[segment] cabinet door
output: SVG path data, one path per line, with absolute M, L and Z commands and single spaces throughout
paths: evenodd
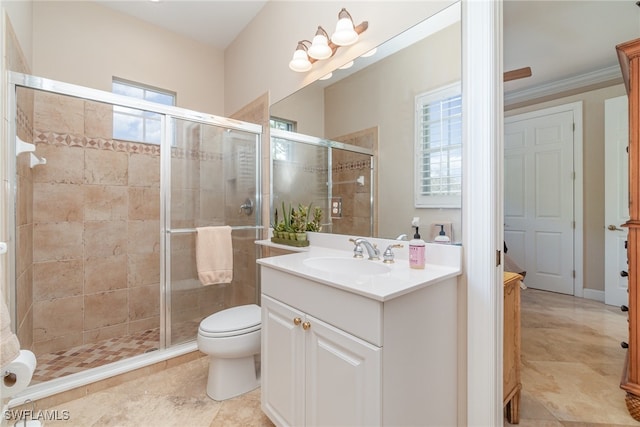
M 381 425 L 381 348 L 372 345 L 308 315 L 305 335 L 306 421 L 307 426 L 350 426 Z
M 304 314 L 267 296 L 262 295 L 262 331 L 261 372 L 262 409 L 276 425 L 303 426 L 304 421 L 304 332 L 300 325 L 304 319 Z

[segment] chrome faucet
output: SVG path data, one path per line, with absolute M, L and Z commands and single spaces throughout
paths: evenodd
M 366 249 L 369 256 L 369 260 L 380 260 L 380 251 L 375 244 L 371 244 L 370 242 L 363 238 L 357 238 L 348 240 L 355 244 L 354 253 L 354 257 L 359 258 L 363 258 L 363 253 L 362 246 Z
M 404 241 L 409 239 L 408 238 L 407 234 L 403 234 L 405 233 L 399 235 L 394 239 L 396 240 L 400 240 Z
M 389 264 L 394 263 L 394 260 L 395 256 L 392 250 L 392 249 L 397 248 L 401 248 L 404 246 L 401 244 L 390 244 L 384 252 L 383 257 L 383 261 L 385 264 Z

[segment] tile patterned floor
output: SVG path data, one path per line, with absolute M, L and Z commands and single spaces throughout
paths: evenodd
M 31 384 L 36 384 L 82 371 L 152 351 L 159 348 L 159 327 L 130 335 L 78 346 L 52 353 L 37 355 L 37 366 Z M 194 338 L 197 332 L 200 319 L 183 321 L 173 326 L 172 332 L 173 340 L 178 343 L 188 341 Z
M 640 426 L 627 412 L 624 401 L 624 392 L 618 388 L 624 353 L 619 344 L 626 336 L 626 316 L 617 309 L 597 302 L 527 288 L 522 294 L 522 380 L 523 388 L 520 427 L 587 427 Z M 213 401 L 206 396 L 207 357 L 202 357 L 193 361 L 169 368 L 161 372 L 124 383 L 48 409 L 69 412 L 69 421 L 49 421 L 45 426 L 152 426 L 165 427 L 186 425 L 210 427 L 259 426 L 273 426 L 260 409 L 260 389 L 223 402 Z
M 69 349 L 47 354 L 41 354 L 37 356 L 37 366 L 32 379 L 32 385 L 79 372 L 87 369 L 96 367 L 151 351 L 159 347 L 159 328 L 144 331 L 136 334 L 73 347 Z

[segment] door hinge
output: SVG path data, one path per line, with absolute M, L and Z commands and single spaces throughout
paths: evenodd
M 575 270 L 572 270 L 572 278 L 574 278 L 575 280 L 576 274 Z
M 571 226 L 573 230 L 574 229 L 576 228 L 576 224 L 575 220 L 571 222 Z
M 501 252 L 500 250 L 496 250 L 496 267 L 500 266 L 501 264 Z

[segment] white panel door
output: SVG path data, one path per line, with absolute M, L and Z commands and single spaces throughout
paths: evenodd
M 611 305 L 628 305 L 628 277 L 621 276 L 620 272 L 628 270 L 626 244 L 628 232 L 626 228 L 621 227 L 629 218 L 628 187 L 628 159 L 627 148 L 629 139 L 628 128 L 628 100 L 627 95 L 605 100 L 605 232 L 605 303 Z
M 261 337 L 262 341 L 261 362 L 261 369 L 262 409 L 276 425 L 304 426 L 304 332 L 299 325 L 302 321 L 304 314 L 284 304 L 263 295 L 261 300 L 262 312 L 262 322 Z
M 306 426 L 370 426 L 381 425 L 381 348 L 372 345 L 308 315 L 309 328 L 306 332 Z
M 574 295 L 574 221 L 573 112 L 555 108 L 517 116 L 505 118 L 504 206 L 504 236 L 509 255 L 527 271 L 525 281 L 528 287 Z

